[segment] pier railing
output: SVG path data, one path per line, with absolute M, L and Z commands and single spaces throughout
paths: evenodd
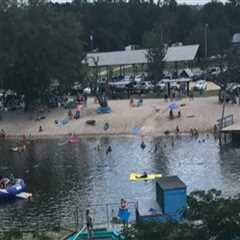
M 101 204 L 86 206 L 84 210 L 82 208 L 76 207 L 74 214 L 75 228 L 77 229 L 81 229 L 85 224 L 86 226 L 86 213 L 85 215 L 87 208 L 90 212 L 90 216 L 91 215 L 93 219 L 93 223 L 94 227 L 105 228 L 110 229 L 108 228 L 113 228 L 119 224 L 121 224 L 118 217 L 119 203 L 109 203 L 107 204 Z M 136 218 L 136 212 L 137 202 L 128 202 L 128 210 L 130 214 L 129 221 L 130 224 L 135 222 Z
M 59 211 L 58 215 L 53 215 L 52 220 L 44 221 L 41 216 L 37 216 L 33 221 L 25 222 L 13 218 L 13 221 L 9 224 L 5 226 L 4 225 L 0 226 L 0 239 L 1 235 L 9 232 L 16 233 L 27 234 L 44 233 L 48 232 L 53 233 L 65 232 L 67 233 L 77 231 L 81 229 L 86 226 L 86 211 L 88 208 L 93 219 L 93 224 L 94 228 L 118 229 L 122 226 L 122 222 L 118 218 L 119 203 L 107 203 L 109 204 L 104 204 L 88 205 L 83 207 L 77 206 L 70 209 L 67 213 Z M 128 209 L 130 213 L 129 224 L 135 223 L 136 218 L 136 212 L 137 202 L 128 202 Z M 16 215 L 20 214 L 16 209 Z M 0 221 L 1 224 L 1 218 Z
M 219 129 L 233 125 L 234 121 L 233 116 L 233 114 L 225 116 L 222 120 L 222 118 L 217 120 L 218 123 L 217 124 L 218 129 Z

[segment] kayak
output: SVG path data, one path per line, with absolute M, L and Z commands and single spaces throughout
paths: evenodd
M 158 178 L 160 178 L 163 176 L 160 174 L 155 173 L 147 174 L 147 177 L 141 177 L 144 175 L 141 173 L 131 173 L 129 179 L 132 181 L 148 180 L 154 180 Z
M 18 198 L 18 194 L 25 192 L 26 188 L 26 184 L 25 184 L 23 179 L 16 179 L 16 180 L 15 184 L 9 186 L 5 188 L 0 188 L 0 200 L 11 199 Z

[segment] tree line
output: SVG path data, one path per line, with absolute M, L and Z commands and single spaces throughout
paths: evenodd
M 126 45 L 133 44 L 141 48 L 147 47 L 157 50 L 149 57 L 162 56 L 162 48 L 156 49 L 156 45 L 169 44 L 180 42 L 187 44 L 200 44 L 200 57 L 204 57 L 204 51 L 207 32 L 208 55 L 223 54 L 230 46 L 233 33 L 240 32 L 240 5 L 238 0 L 230 0 L 224 4 L 215 0 L 203 6 L 180 5 L 174 0 L 161 0 L 157 1 L 131 0 L 127 1 L 119 0 L 101 0 L 95 1 L 75 0 L 71 3 L 59 4 L 50 2 L 46 0 L 0 0 L 0 88 L 9 88 L 16 91 L 20 94 L 24 94 L 28 106 L 32 101 L 43 97 L 51 81 L 56 79 L 60 82 L 64 89 L 68 89 L 74 81 L 86 81 L 86 70 L 81 63 L 87 52 L 95 50 L 102 51 L 122 50 Z M 154 65 L 160 65 L 153 62 L 151 66 L 156 76 Z
M 122 49 L 129 44 L 135 44 L 142 48 L 146 46 L 145 39 L 152 31 L 160 33 L 163 43 L 170 44 L 180 42 L 184 44 L 192 44 L 196 43 L 202 45 L 201 54 L 204 57 L 205 32 L 207 27 L 207 36 L 209 55 L 213 55 L 218 54 L 229 47 L 233 33 L 240 32 L 240 4 L 236 1 L 230 1 L 225 4 L 219 1 L 213 1 L 203 6 L 179 5 L 175 0 L 153 1 L 132 0 L 128 1 L 101 0 L 93 2 L 81 0 L 76 0 L 71 4 L 61 5 L 61 8 L 72 9 L 82 20 L 84 28 L 84 34 L 86 46 L 86 50 L 97 49 L 100 51 L 109 51 Z M 92 36 L 92 41 L 89 37 Z

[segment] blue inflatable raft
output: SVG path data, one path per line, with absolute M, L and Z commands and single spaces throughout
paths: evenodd
M 26 187 L 26 185 L 23 179 L 16 179 L 15 184 L 8 186 L 5 188 L 0 188 L 0 200 L 11 199 L 17 198 L 19 197 L 21 198 L 22 193 L 25 193 Z

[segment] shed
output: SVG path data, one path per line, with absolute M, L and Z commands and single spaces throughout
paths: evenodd
M 167 176 L 169 177 L 164 177 L 159 179 L 156 183 L 156 195 L 157 201 L 161 207 L 163 214 L 171 215 L 175 215 L 177 219 L 181 218 L 186 208 L 186 202 L 187 198 L 186 191 L 186 186 L 180 178 L 176 176 Z
M 187 198 L 186 193 L 186 185 L 181 181 L 179 177 L 175 176 L 170 176 L 166 177 L 161 177 L 156 183 L 156 199 L 149 199 L 138 201 L 138 206 L 136 211 L 137 221 L 144 222 L 149 222 L 154 221 L 158 222 L 175 221 L 179 221 L 184 217 L 184 213 L 186 208 L 186 202 Z

